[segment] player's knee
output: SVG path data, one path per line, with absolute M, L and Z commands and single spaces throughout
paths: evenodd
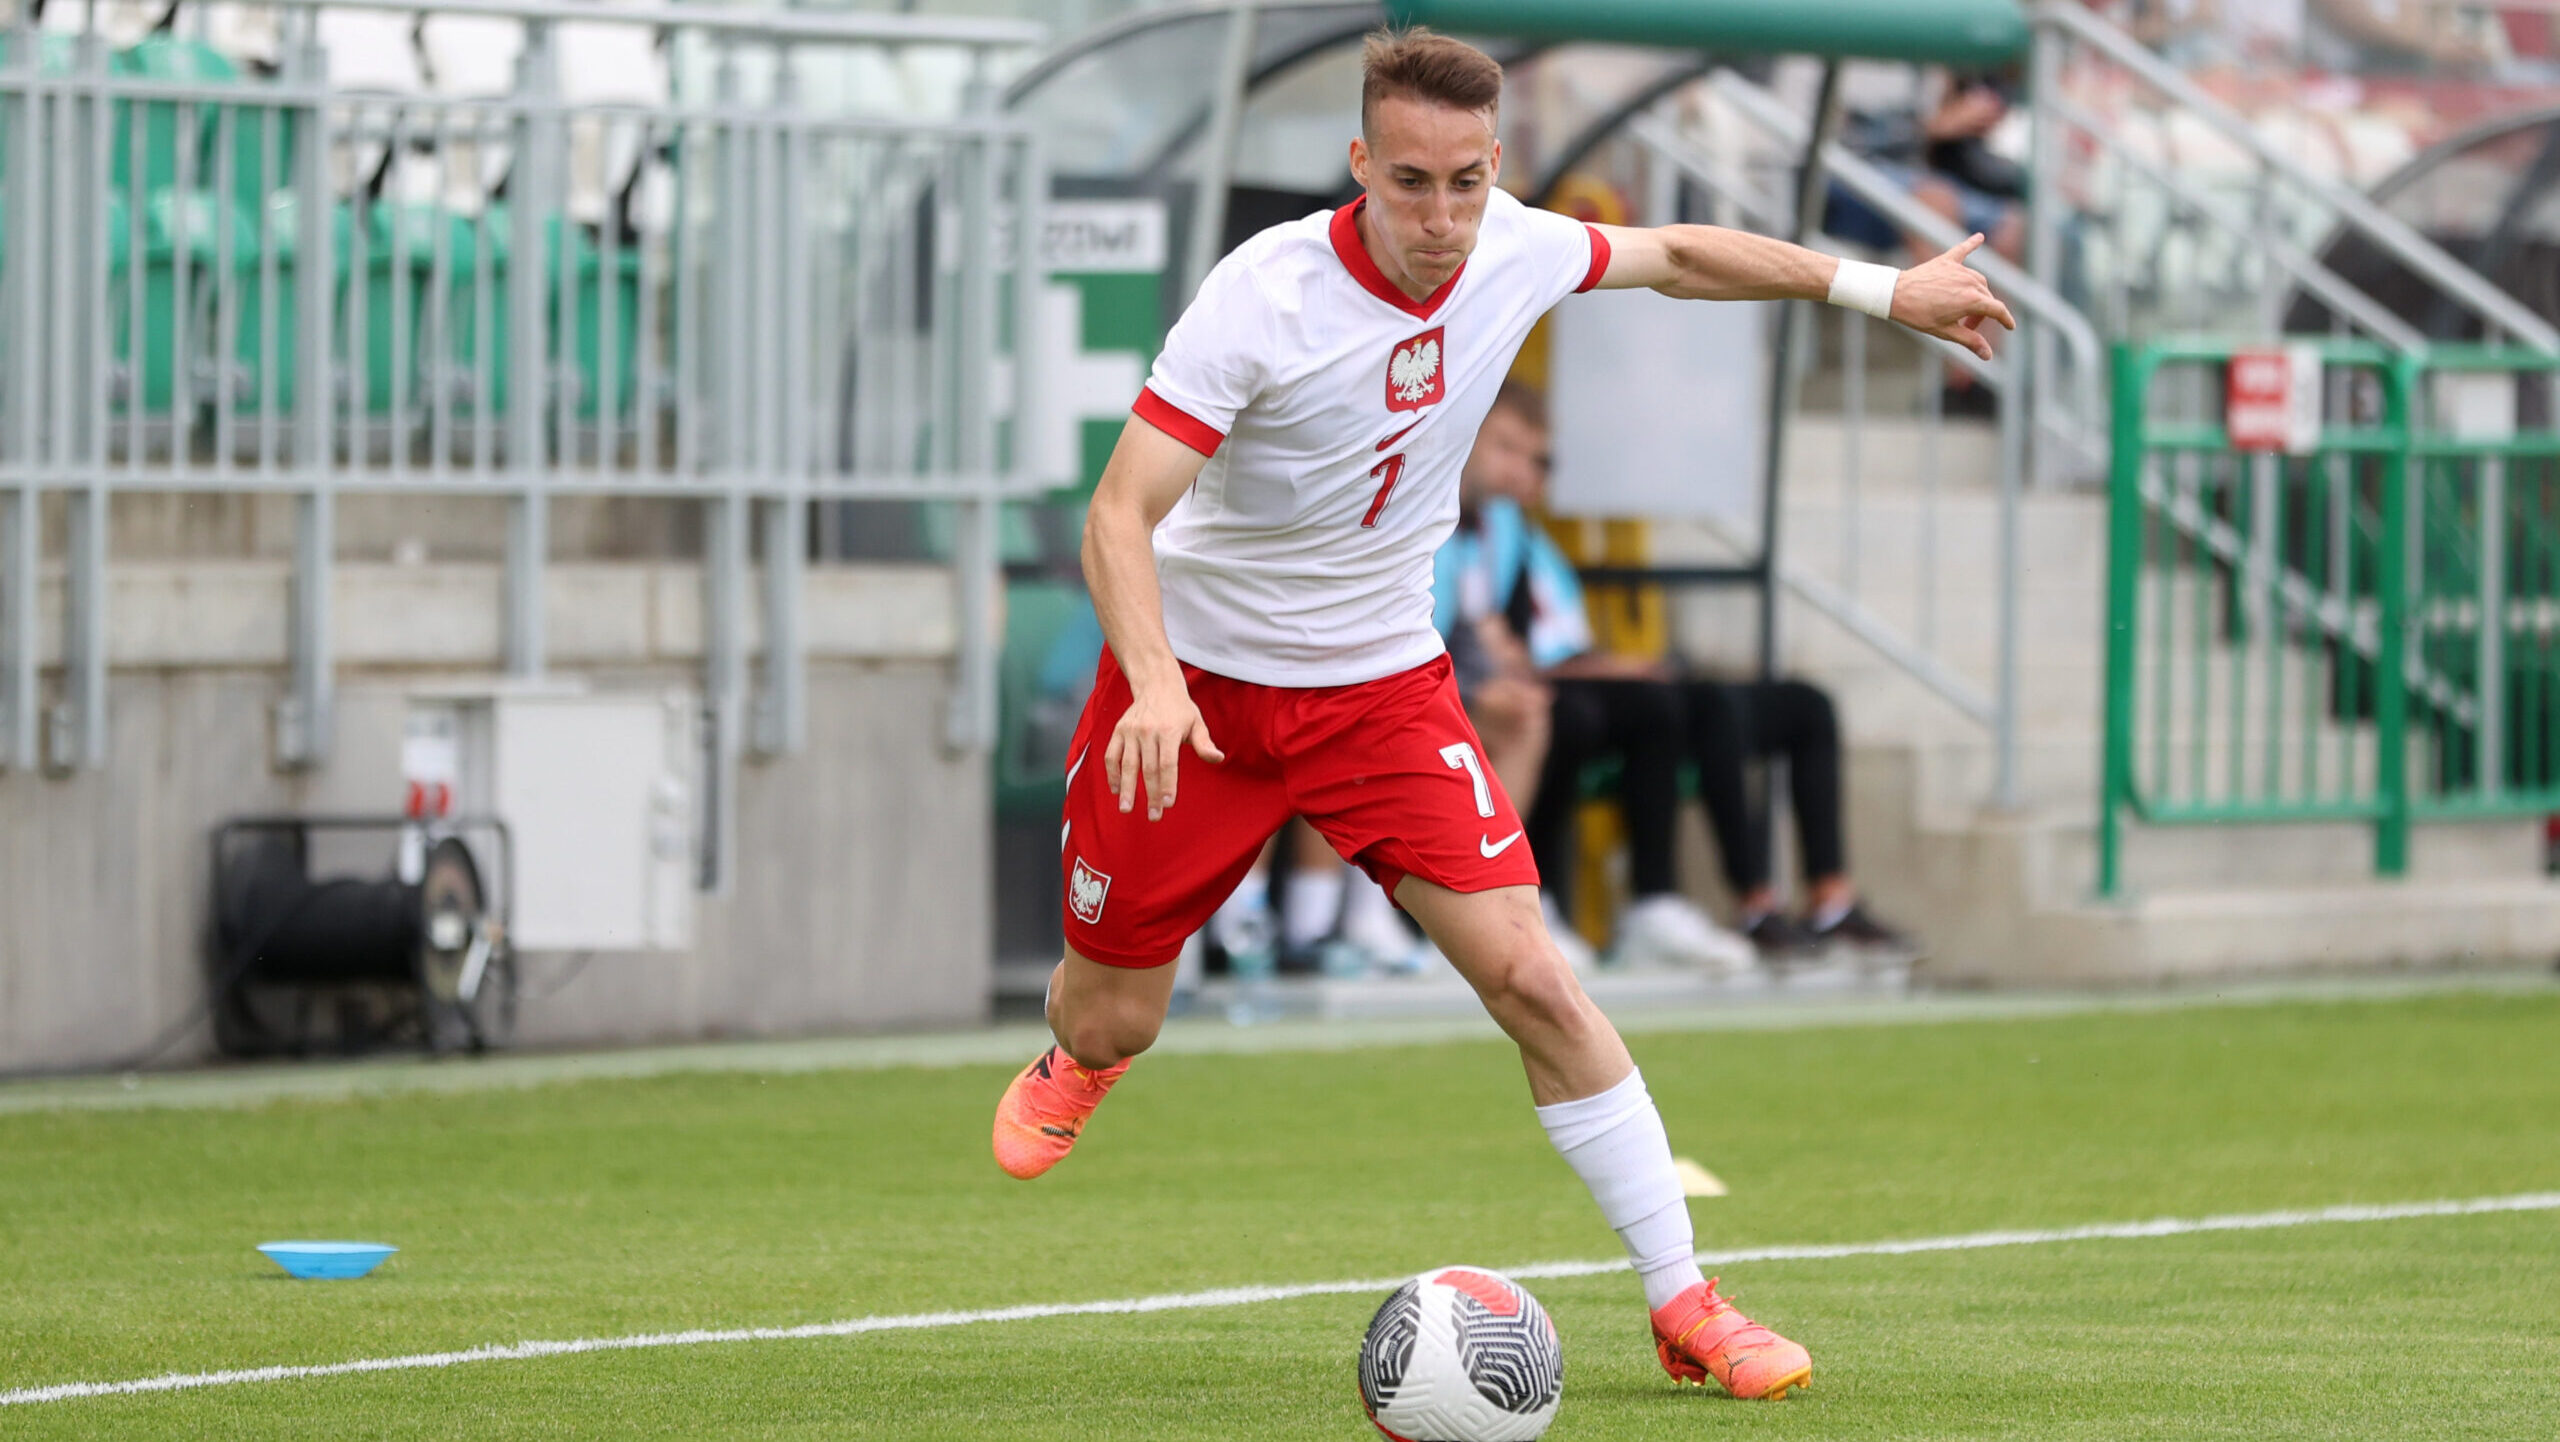
M 1062 1048 L 1080 1065 L 1100 1071 L 1146 1051 L 1159 1035 L 1160 1019 L 1124 1009 L 1101 1007 L 1081 1010 L 1072 1016 L 1052 1018 L 1052 1028 Z
M 1507 1024 L 1545 1031 L 1572 1031 L 1582 1024 L 1587 1004 L 1571 970 L 1551 941 L 1542 936 L 1526 938 L 1492 968 L 1485 999 L 1488 1009 Z

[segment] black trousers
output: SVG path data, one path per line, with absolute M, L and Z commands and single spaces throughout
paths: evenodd
M 1638 899 L 1676 890 L 1674 850 L 1679 767 L 1687 740 L 1681 687 L 1669 683 L 1637 680 L 1566 679 L 1552 682 L 1551 745 L 1524 824 L 1544 885 L 1564 905 L 1568 905 L 1575 850 L 1574 826 L 1583 768 L 1594 760 L 1613 754 L 1623 759 L 1623 777 L 1618 794 L 1629 831 L 1630 888 Z
M 1717 840 L 1726 881 L 1741 895 L 1768 883 L 1772 868 L 1772 811 L 1764 783 L 1755 797 L 1751 764 L 1775 758 L 1784 759 L 1807 880 L 1840 874 L 1846 871 L 1839 731 L 1834 707 L 1825 692 L 1802 681 L 1741 683 L 1694 681 L 1682 685 L 1689 754 L 1697 768 L 1701 797 Z

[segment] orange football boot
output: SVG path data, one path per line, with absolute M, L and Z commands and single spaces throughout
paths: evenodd
M 1102 1072 L 1085 1068 L 1054 1045 L 1032 1061 L 1009 1086 L 999 1103 L 993 1125 L 993 1152 L 1000 1166 L 1013 1177 L 1029 1180 L 1042 1174 L 1069 1154 L 1092 1112 L 1130 1065 L 1126 1060 Z
M 1717 1293 L 1717 1278 L 1691 1287 L 1651 1315 L 1659 1358 L 1666 1371 L 1679 1382 L 1702 1386 L 1710 1375 L 1734 1397 L 1747 1400 L 1777 1400 L 1810 1384 L 1810 1356 L 1803 1347 L 1748 1319 Z

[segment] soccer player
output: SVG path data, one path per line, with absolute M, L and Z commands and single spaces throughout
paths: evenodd
M 1988 354 L 1984 322 L 2015 323 L 1966 258 L 1981 236 L 1901 273 L 1718 227 L 1605 228 L 1530 209 L 1498 188 L 1500 66 L 1461 42 L 1411 29 L 1372 36 L 1365 53 L 1361 132 L 1348 148 L 1359 201 L 1261 232 L 1215 267 L 1169 337 L 1090 503 L 1082 559 L 1109 645 L 1069 756 L 1062 852 L 1067 953 L 1052 977 L 1046 1013 L 1057 1041 L 1014 1080 L 996 1109 L 993 1151 L 1010 1175 L 1035 1178 L 1065 1157 L 1112 1086 L 1159 1034 L 1179 952 L 1290 814 L 1303 815 L 1413 915 L 1519 1048 L 1538 1119 L 1626 1245 L 1644 1287 L 1662 1365 L 1682 1382 L 1717 1381 L 1739 1398 L 1776 1398 L 1810 1378 L 1808 1353 L 1738 1313 L 1696 1266 L 1692 1228 L 1662 1122 L 1621 1038 L 1581 990 L 1546 931 L 1520 817 L 1483 761 L 1433 621 L 1432 556 L 1455 524 L 1459 470 L 1530 326 L 1564 296 L 1606 285 L 1704 300 L 1831 299 Z

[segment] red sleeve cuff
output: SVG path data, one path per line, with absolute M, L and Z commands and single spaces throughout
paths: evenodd
M 1143 388 L 1133 407 L 1135 415 L 1204 456 L 1214 456 L 1224 439 L 1222 433 L 1160 397 L 1150 388 Z
M 1611 247 L 1606 237 L 1595 227 L 1586 225 L 1591 247 L 1591 262 L 1587 274 L 1576 290 L 1576 294 L 1584 293 L 1592 290 L 1601 282 L 1609 266 L 1611 258 Z

